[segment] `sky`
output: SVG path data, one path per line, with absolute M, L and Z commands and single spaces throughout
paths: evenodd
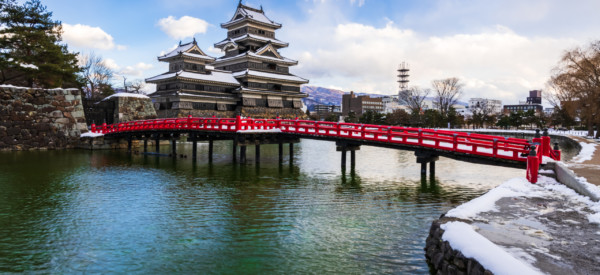
M 276 33 L 276 38 L 289 43 L 289 47 L 279 50 L 283 56 L 299 61 L 298 65 L 290 69 L 291 73 L 309 79 L 311 85 L 350 91 L 390 95 L 398 93 L 397 70 L 400 63 L 406 62 L 410 69 L 409 86 L 431 88 L 431 80 L 458 77 L 464 85 L 463 102 L 473 97 L 500 99 L 505 104 L 515 104 L 527 97 L 529 90 L 537 89 L 548 90 L 547 81 L 564 51 L 600 40 L 600 1 L 594 0 L 477 0 L 285 0 L 243 0 L 244 4 L 258 8 L 262 6 L 268 18 L 284 25 Z M 103 57 L 118 74 L 115 84 L 122 85 L 123 75 L 129 81 L 145 79 L 167 71 L 167 63 L 157 61 L 158 56 L 171 50 L 181 41 L 188 42 L 195 38 L 200 48 L 213 57 L 223 56 L 222 52 L 212 45 L 226 38 L 226 30 L 219 25 L 230 20 L 236 9 L 239 0 L 76 0 L 42 0 L 55 19 L 63 23 L 63 39 L 71 51 L 83 54 L 92 52 Z M 145 89 L 151 93 L 155 87 L 149 84 Z

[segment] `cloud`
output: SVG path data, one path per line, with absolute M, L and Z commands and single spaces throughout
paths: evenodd
M 184 16 L 176 20 L 173 16 L 168 16 L 170 17 L 160 19 L 157 24 L 161 29 L 164 32 L 171 37 L 177 39 L 182 39 L 192 37 L 196 34 L 201 33 L 206 33 L 209 24 L 205 21 L 201 19 L 188 16 Z
M 148 64 L 141 62 L 140 62 L 135 65 L 131 66 L 127 66 L 118 72 L 118 74 L 123 75 L 131 76 L 140 77 L 142 76 L 144 71 L 151 69 L 154 67 L 152 64 Z
M 70 45 L 78 47 L 95 49 L 108 50 L 116 48 L 119 50 L 123 50 L 127 47 L 120 45 L 116 45 L 112 36 L 107 33 L 99 27 L 92 27 L 87 25 L 77 24 L 73 25 L 64 23 L 62 25 L 63 31 L 62 38 Z
M 401 28 L 388 20 L 384 27 L 320 17 L 326 11 L 316 8 L 309 13 L 309 17 L 301 22 L 283 22 L 286 27 L 281 39 L 290 41 L 287 56 L 299 60 L 299 65 L 290 70 L 297 75 L 310 79 L 312 85 L 342 87 L 345 91 L 372 92 L 386 94 L 394 94 L 398 92 L 397 73 L 398 65 L 405 60 L 410 66 L 410 85 L 418 85 L 429 89 L 432 80 L 458 76 L 465 84 L 465 93 L 461 99 L 467 100 L 471 97 L 484 97 L 500 99 L 505 103 L 515 103 L 519 100 L 524 100 L 528 91 L 534 89 L 543 89 L 552 68 L 558 61 L 560 53 L 578 43 L 574 40 L 566 38 L 540 37 L 530 37 L 519 34 L 507 27 L 499 25 L 491 26 L 479 31 L 441 35 L 429 35 L 405 28 Z M 302 36 L 294 37 L 294 35 L 301 32 Z

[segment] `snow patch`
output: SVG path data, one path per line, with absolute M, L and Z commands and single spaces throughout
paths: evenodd
M 542 274 L 539 270 L 513 257 L 507 252 L 484 237 L 473 230 L 472 226 L 462 222 L 449 222 L 441 225 L 441 227 L 445 231 L 441 238 L 449 242 L 453 249 L 459 250 L 464 256 L 474 258 L 481 264 L 495 274 Z
M 80 137 L 93 137 L 91 138 L 95 137 L 104 136 L 104 134 L 98 133 L 87 132 L 82 134 L 81 133 Z
M 582 148 L 579 154 L 572 159 L 571 162 L 576 163 L 581 163 L 585 161 L 591 160 L 596 149 L 596 144 L 592 143 L 579 142 Z
M 126 93 L 122 92 L 124 93 L 117 93 L 109 96 L 103 99 L 103 101 L 115 97 L 124 97 L 141 98 L 150 98 L 147 96 L 142 94 Z

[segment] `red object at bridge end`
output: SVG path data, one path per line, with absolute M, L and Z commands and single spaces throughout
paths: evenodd
M 527 180 L 531 183 L 537 183 L 539 168 L 539 157 L 536 152 L 535 150 L 535 146 L 532 146 L 529 154 L 527 158 L 527 165 L 526 176 Z

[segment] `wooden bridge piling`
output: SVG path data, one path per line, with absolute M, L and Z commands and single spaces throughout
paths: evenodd
M 147 153 L 148 138 L 146 137 L 144 137 L 143 140 L 144 144 L 143 142 L 143 149 L 144 151 L 142 152 Z
M 241 163 L 245 164 L 246 162 L 246 145 L 242 145 L 241 147 L 240 145 L 240 163 Z
M 260 163 L 260 144 L 256 144 L 255 147 L 255 163 Z
M 235 163 L 237 160 L 237 139 L 235 139 L 233 140 L 232 149 L 232 161 Z
M 160 153 L 160 134 L 155 134 L 155 151 L 157 154 Z
M 211 162 L 213 161 L 213 141 L 212 137 L 209 137 L 208 156 L 208 161 Z

